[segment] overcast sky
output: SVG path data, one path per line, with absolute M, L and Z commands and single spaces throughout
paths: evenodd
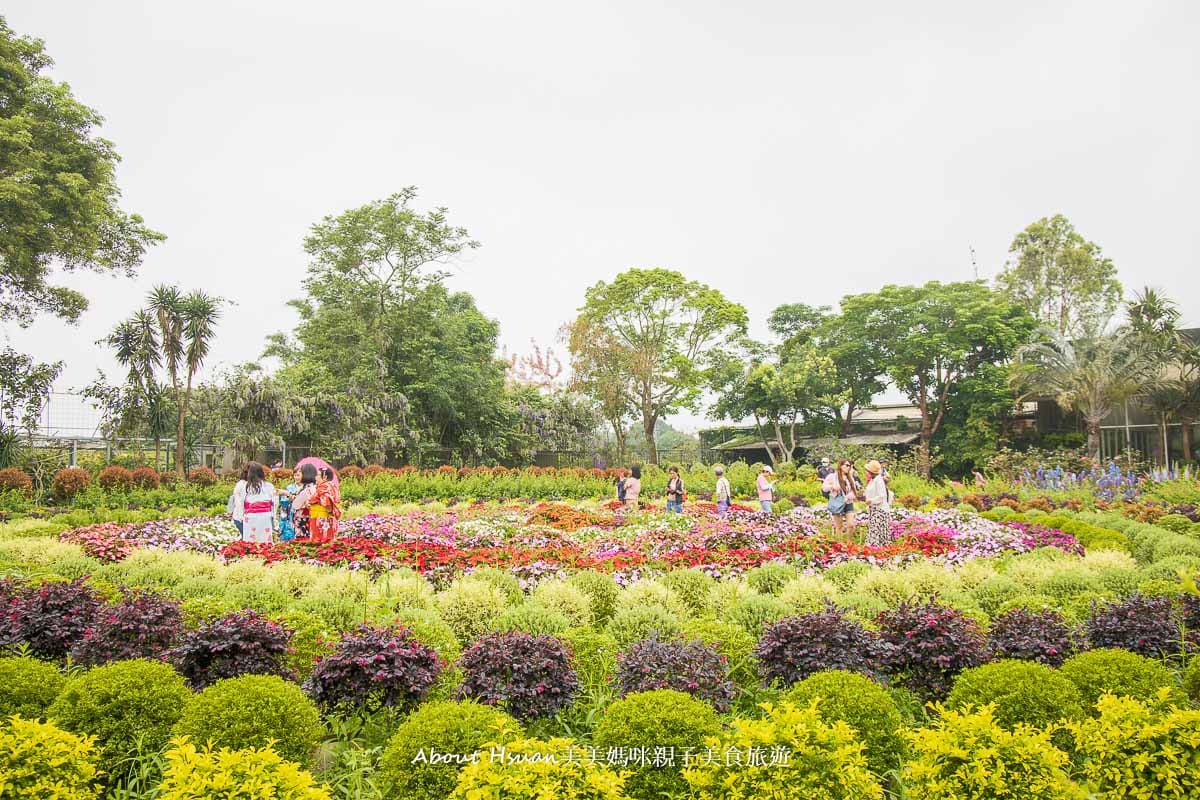
M 1152 284 L 1179 300 L 1186 322 L 1200 325 L 1200 166 L 1195 147 L 1200 138 L 1200 2 L 679 2 L 205 2 L 8 0 L 3 12 L 14 31 L 44 38 L 58 77 L 107 118 L 103 132 L 122 153 L 123 205 L 169 237 L 148 256 L 138 279 L 72 277 L 93 303 L 76 329 L 48 319 L 3 333 L 18 349 L 67 364 L 59 388 L 86 384 L 97 366 L 118 372 L 93 342 L 137 307 L 149 286 L 167 281 L 236 299 L 215 343 L 210 370 L 257 357 L 264 337 L 296 322 L 285 301 L 298 295 L 307 264 L 300 245 L 308 227 L 320 218 L 416 184 L 422 204 L 443 206 L 482 243 L 451 279 L 501 324 L 501 343 L 525 352 L 531 337 L 546 344 L 581 303 L 585 288 L 632 266 L 675 268 L 746 305 L 759 334 L 771 309 L 783 302 L 834 304 L 842 295 L 902 283 L 972 278 L 972 246 L 981 278 L 998 272 L 1014 234 L 1035 219 L 1061 211 L 1116 262 L 1128 291 Z M 675 422 L 690 430 L 703 421 L 689 415 Z

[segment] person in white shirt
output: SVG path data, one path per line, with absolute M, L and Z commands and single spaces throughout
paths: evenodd
M 891 543 L 890 518 L 890 495 L 881 464 L 873 459 L 864 466 L 869 477 L 864 493 L 864 498 L 868 505 L 868 525 L 866 544 L 874 546 L 882 546 Z
M 720 467 L 715 467 L 714 472 L 717 478 L 714 496 L 719 517 L 724 519 L 727 515 L 732 502 L 732 498 L 731 485 L 729 481 L 724 475 L 724 470 Z

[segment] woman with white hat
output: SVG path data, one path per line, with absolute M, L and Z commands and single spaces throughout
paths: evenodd
M 890 520 L 890 503 L 889 492 L 881 463 L 876 460 L 871 460 L 864 466 L 869 477 L 864 493 L 864 498 L 868 505 L 868 529 L 866 539 L 866 545 L 881 546 L 891 543 Z
M 757 492 L 761 510 L 768 513 L 772 512 L 772 507 L 775 485 L 771 480 L 769 476 L 773 475 L 773 471 L 772 467 L 764 464 L 756 481 Z

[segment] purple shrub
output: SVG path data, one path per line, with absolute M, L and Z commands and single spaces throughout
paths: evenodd
M 571 703 L 580 685 L 571 664 L 570 653 L 560 640 L 550 635 L 534 635 L 521 632 L 490 633 L 481 637 L 462 655 L 458 663 L 464 674 L 457 693 L 459 699 L 470 698 L 489 705 L 502 707 L 515 717 L 523 721 L 553 715 Z
M 708 702 L 719 712 L 727 712 L 736 693 L 735 685 L 729 677 L 729 667 L 726 657 L 699 642 L 661 641 L 655 636 L 634 643 L 625 653 L 619 656 L 615 682 L 621 697 L 632 693 L 664 689 L 670 689 L 686 693 Z
M 2 636 L 7 645 L 26 644 L 33 656 L 56 662 L 65 659 L 73 644 L 82 638 L 103 604 L 101 598 L 81 579 L 69 582 L 48 582 L 16 590 L 12 583 L 0 594 L 6 595 Z
M 782 687 L 790 686 L 819 671 L 837 669 L 874 675 L 878 668 L 882 650 L 877 636 L 846 616 L 833 605 L 828 605 L 826 609 L 780 620 L 767 626 L 755 649 L 760 676 L 765 686 L 777 681 Z
M 1171 598 L 1146 596 L 1135 594 L 1122 601 L 1103 606 L 1093 605 L 1093 611 L 1086 624 L 1089 645 L 1093 648 L 1120 648 L 1152 658 L 1178 652 L 1182 644 L 1180 623 L 1175 614 Z
M 183 627 L 183 616 L 178 602 L 170 598 L 150 593 L 129 592 L 119 605 L 102 608 L 85 634 L 71 649 L 72 660 L 88 666 L 135 658 L 162 659 L 176 642 Z
M 248 674 L 268 674 L 293 679 L 294 675 L 285 665 L 292 631 L 279 623 L 260 616 L 252 610 L 232 613 L 185 634 L 180 644 L 171 651 L 169 657 L 177 670 L 186 678 L 193 689 L 199 690 L 221 679 Z
M 924 604 L 905 602 L 893 610 L 883 612 L 877 617 L 881 638 L 885 645 L 882 662 L 887 672 L 903 685 L 927 699 L 945 698 L 955 676 L 964 669 L 980 665 L 987 660 L 987 644 L 976 623 L 957 610 L 932 601 Z
M 1076 633 L 1059 612 L 1054 610 L 1032 610 L 1021 608 L 1014 608 L 993 619 L 988 636 L 992 658 L 1017 659 L 1034 661 L 1056 668 L 1078 649 Z
M 363 625 L 355 632 L 343 638 L 332 653 L 319 661 L 304 686 L 306 692 L 325 712 L 341 708 L 356 708 L 370 713 L 386 706 L 406 710 L 419 703 L 438 678 L 444 663 L 435 650 L 416 641 L 407 628 L 381 629 Z

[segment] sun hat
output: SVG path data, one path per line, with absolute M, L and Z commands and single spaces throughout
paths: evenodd
M 866 471 L 875 475 L 879 475 L 882 469 L 880 462 L 876 460 L 870 460 L 865 466 Z
M 823 457 L 819 462 L 823 465 L 829 465 L 830 461 L 831 460 L 827 457 Z
M 718 475 L 722 475 L 724 471 L 723 468 L 718 466 L 714 468 L 714 473 Z
M 768 465 L 764 465 L 761 470 L 762 472 L 771 473 L 773 474 L 773 469 L 772 467 Z

